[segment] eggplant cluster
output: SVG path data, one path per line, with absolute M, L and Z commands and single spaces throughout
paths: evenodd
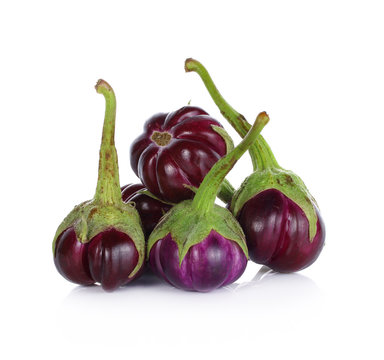
M 243 273 L 249 259 L 279 272 L 298 271 L 310 265 L 317 259 L 324 245 L 325 229 L 317 204 L 300 178 L 295 174 L 279 166 L 269 146 L 260 133 L 270 119 L 265 112 L 260 112 L 252 126 L 223 99 L 203 65 L 192 59 L 186 59 L 185 69 L 199 74 L 212 98 L 224 116 L 243 139 L 236 147 L 220 122 L 199 107 L 187 106 L 173 112 L 156 114 L 144 123 L 144 132 L 130 145 L 131 167 L 141 182 L 120 187 L 117 154 L 114 144 L 116 101 L 112 87 L 102 79 L 98 81 L 95 89 L 105 97 L 106 107 L 100 151 L 99 174 L 94 199 L 78 204 L 63 221 L 56 232 L 53 243 L 54 262 L 59 273 L 68 280 L 81 285 L 99 284 L 109 292 L 127 284 L 142 274 L 146 265 L 157 275 L 173 286 L 185 290 L 207 292 L 236 281 Z M 236 191 L 225 178 L 243 154 L 249 151 L 254 168 Z M 217 196 L 226 203 L 226 208 L 215 204 Z

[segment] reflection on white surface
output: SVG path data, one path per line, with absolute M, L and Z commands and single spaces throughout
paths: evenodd
M 274 303 L 281 306 L 287 306 L 288 302 L 292 305 L 321 299 L 321 292 L 312 279 L 297 273 L 285 274 L 277 273 L 265 266 L 259 267 L 253 264 L 252 270 L 257 270 L 251 280 L 245 281 L 244 276 L 234 283 L 209 293 L 202 293 L 185 291 L 174 288 L 151 273 L 147 273 L 136 281 L 111 293 L 104 292 L 100 286 L 77 286 L 72 290 L 64 301 L 63 306 L 76 307 L 81 307 L 83 303 L 87 303 L 91 298 L 98 306 L 107 307 L 112 303 L 116 305 L 120 304 L 125 310 L 127 304 L 142 305 L 155 299 L 157 303 L 164 301 L 168 304 L 180 304 L 192 301 L 208 304 L 217 300 L 224 302 L 247 302 L 251 300 L 263 305 Z M 248 268 L 247 272 L 248 278 L 250 273 Z
M 152 275 L 147 274 L 130 285 L 111 293 L 104 292 L 99 286 L 87 287 L 76 286 L 60 305 L 57 314 L 57 320 L 66 337 L 71 341 L 77 341 L 95 345 L 102 335 L 103 345 L 124 344 L 127 338 L 134 340 L 134 346 L 143 346 L 147 344 L 147 335 L 156 334 L 153 341 L 160 346 L 168 342 L 170 333 L 179 346 L 188 345 L 188 337 L 197 332 L 203 341 L 219 340 L 228 337 L 228 331 L 239 331 L 244 325 L 244 321 L 254 323 L 254 334 L 245 334 L 241 336 L 253 336 L 259 331 L 286 331 L 298 326 L 306 326 L 306 321 L 312 321 L 322 305 L 322 293 L 312 280 L 300 274 L 279 274 L 251 263 L 242 278 L 235 284 L 207 293 L 187 292 L 174 288 Z
M 271 291 L 283 292 L 287 287 L 291 290 L 297 290 L 292 293 L 297 294 L 298 291 L 301 295 L 310 296 L 315 294 L 319 295 L 320 291 L 314 282 L 314 281 L 307 277 L 297 273 L 284 274 L 276 272 L 265 266 L 262 266 L 250 281 L 237 282 L 225 287 L 229 290 L 237 292 L 245 291 L 251 288 L 258 288 L 262 287 L 265 292 L 267 288 Z

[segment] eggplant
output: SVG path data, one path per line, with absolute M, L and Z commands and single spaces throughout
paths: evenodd
M 143 134 L 136 138 L 132 144 L 130 149 L 131 167 L 146 188 L 154 195 L 160 199 L 174 204 L 194 196 L 194 189 L 198 187 L 212 166 L 233 147 L 232 141 L 219 122 L 208 115 L 203 109 L 192 106 L 186 106 L 178 110 L 170 113 L 158 113 L 145 122 Z
M 145 259 L 145 241 L 139 215 L 133 204 L 123 202 L 119 182 L 119 173 L 117 155 L 114 142 L 116 107 L 115 95 L 110 85 L 103 80 L 99 80 L 96 85 L 97 92 L 104 95 L 106 102 L 106 108 L 100 154 L 98 178 L 96 192 L 93 199 L 82 203 L 76 206 L 63 221 L 58 228 L 54 237 L 53 244 L 54 263 L 59 273 L 69 281 L 82 285 L 88 285 L 100 283 L 104 290 L 111 291 L 132 281 L 142 273 Z
M 148 192 L 146 188 L 141 184 L 129 184 L 122 187 L 122 200 L 126 203 L 132 202 L 135 203 L 135 207 L 138 212 L 140 216 L 145 237 L 147 239 L 159 221 L 162 216 L 171 208 L 173 204 L 162 201 L 158 199 Z
M 286 273 L 300 270 L 309 266 L 317 259 L 323 248 L 325 240 L 325 227 L 316 201 L 310 193 L 302 180 L 293 172 L 282 168 L 277 162 L 269 146 L 261 134 L 249 150 L 253 164 L 254 172 L 246 178 L 240 187 L 234 194 L 229 206 L 232 212 L 239 221 L 244 231 L 249 251 L 250 258 L 257 263 L 265 265 L 276 271 Z M 244 116 L 232 108 L 225 100 L 219 92 L 205 67 L 199 62 L 190 58 L 185 61 L 185 68 L 186 72 L 194 71 L 201 77 L 209 93 L 223 115 L 241 136 L 245 136 L 250 127 Z
M 174 286 L 182 289 L 206 292 L 231 283 L 237 280 L 245 270 L 248 257 L 248 252 L 243 231 L 240 225 L 229 210 L 214 203 L 220 186 L 225 177 L 237 161 L 251 145 L 269 119 L 266 113 L 260 113 L 254 125 L 242 142 L 214 165 L 205 177 L 192 200 L 185 200 L 172 207 L 162 218 L 151 234 L 148 240 L 147 255 L 152 271 Z

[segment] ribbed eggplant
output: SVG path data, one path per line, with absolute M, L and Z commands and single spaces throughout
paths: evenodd
M 277 162 L 269 146 L 261 134 L 249 151 L 254 167 L 254 172 L 243 183 L 235 193 L 231 201 L 230 209 L 239 221 L 245 233 L 250 257 L 255 262 L 266 265 L 276 271 L 283 272 L 289 272 L 301 270 L 312 264 L 318 257 L 323 247 L 325 239 L 325 227 L 316 202 L 301 179 L 294 172 L 283 169 Z M 185 68 L 187 72 L 194 71 L 199 74 L 212 98 L 223 115 L 241 136 L 245 136 L 250 127 L 244 116 L 239 113 L 230 106 L 220 94 L 207 71 L 202 64 L 193 59 L 186 59 Z
M 208 173 L 199 187 L 193 200 L 185 200 L 175 205 L 162 218 L 149 237 L 147 252 L 150 264 L 154 272 L 174 286 L 182 289 L 206 292 L 231 283 L 238 279 L 244 271 L 247 263 L 248 253 L 243 232 L 239 224 L 230 211 L 214 203 L 221 183 L 236 162 L 247 150 L 269 119 L 265 113 L 261 113 L 250 131 L 240 144 L 217 162 Z
M 114 141 L 116 106 L 115 94 L 109 84 L 103 80 L 99 80 L 96 86 L 97 92 L 104 95 L 106 102 L 106 107 L 100 155 L 98 179 L 95 196 L 92 200 L 83 202 L 74 208 L 57 229 L 53 242 L 54 263 L 60 274 L 68 280 L 78 284 L 85 285 L 100 283 L 104 290 L 111 291 L 134 280 L 142 272 L 145 256 L 145 245 L 144 236 L 139 216 L 132 203 L 123 203 L 119 182 L 119 174 L 117 156 Z

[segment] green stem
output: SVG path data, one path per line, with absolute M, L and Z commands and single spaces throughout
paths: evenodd
M 105 98 L 106 106 L 101 146 L 100 147 L 98 179 L 96 192 L 94 197 L 94 201 L 104 204 L 116 204 L 121 203 L 122 200 L 120 186 L 117 154 L 114 141 L 116 110 L 116 100 L 114 92 L 110 85 L 105 81 L 100 79 L 95 86 L 97 93 L 102 94 Z
M 210 95 L 222 114 L 239 134 L 243 139 L 251 127 L 243 115 L 236 111 L 233 107 L 229 105 L 220 93 L 214 83 L 211 77 L 205 67 L 201 63 L 196 60 L 190 58 L 185 61 L 185 71 L 188 72 L 195 71 L 201 78 Z M 249 151 L 252 161 L 254 170 L 261 170 L 269 168 L 280 168 L 270 148 L 264 138 L 260 135 L 255 143 L 251 146 Z
M 219 188 L 225 177 L 239 159 L 249 148 L 255 141 L 257 137 L 265 125 L 269 122 L 269 117 L 265 112 L 261 112 L 258 116 L 253 126 L 241 142 L 231 151 L 214 165 L 205 177 L 198 190 L 193 200 L 193 205 L 203 214 L 207 214 L 213 207 Z
M 218 196 L 220 199 L 221 200 L 227 204 L 230 203 L 231 200 L 234 194 L 235 190 L 233 186 L 231 184 L 227 179 L 224 179 L 220 187 L 218 194 Z
M 270 147 L 264 138 L 260 136 L 258 139 L 257 143 L 259 155 L 263 158 L 264 164 L 258 168 L 261 170 L 268 169 L 281 169 L 281 167 L 278 163 Z

